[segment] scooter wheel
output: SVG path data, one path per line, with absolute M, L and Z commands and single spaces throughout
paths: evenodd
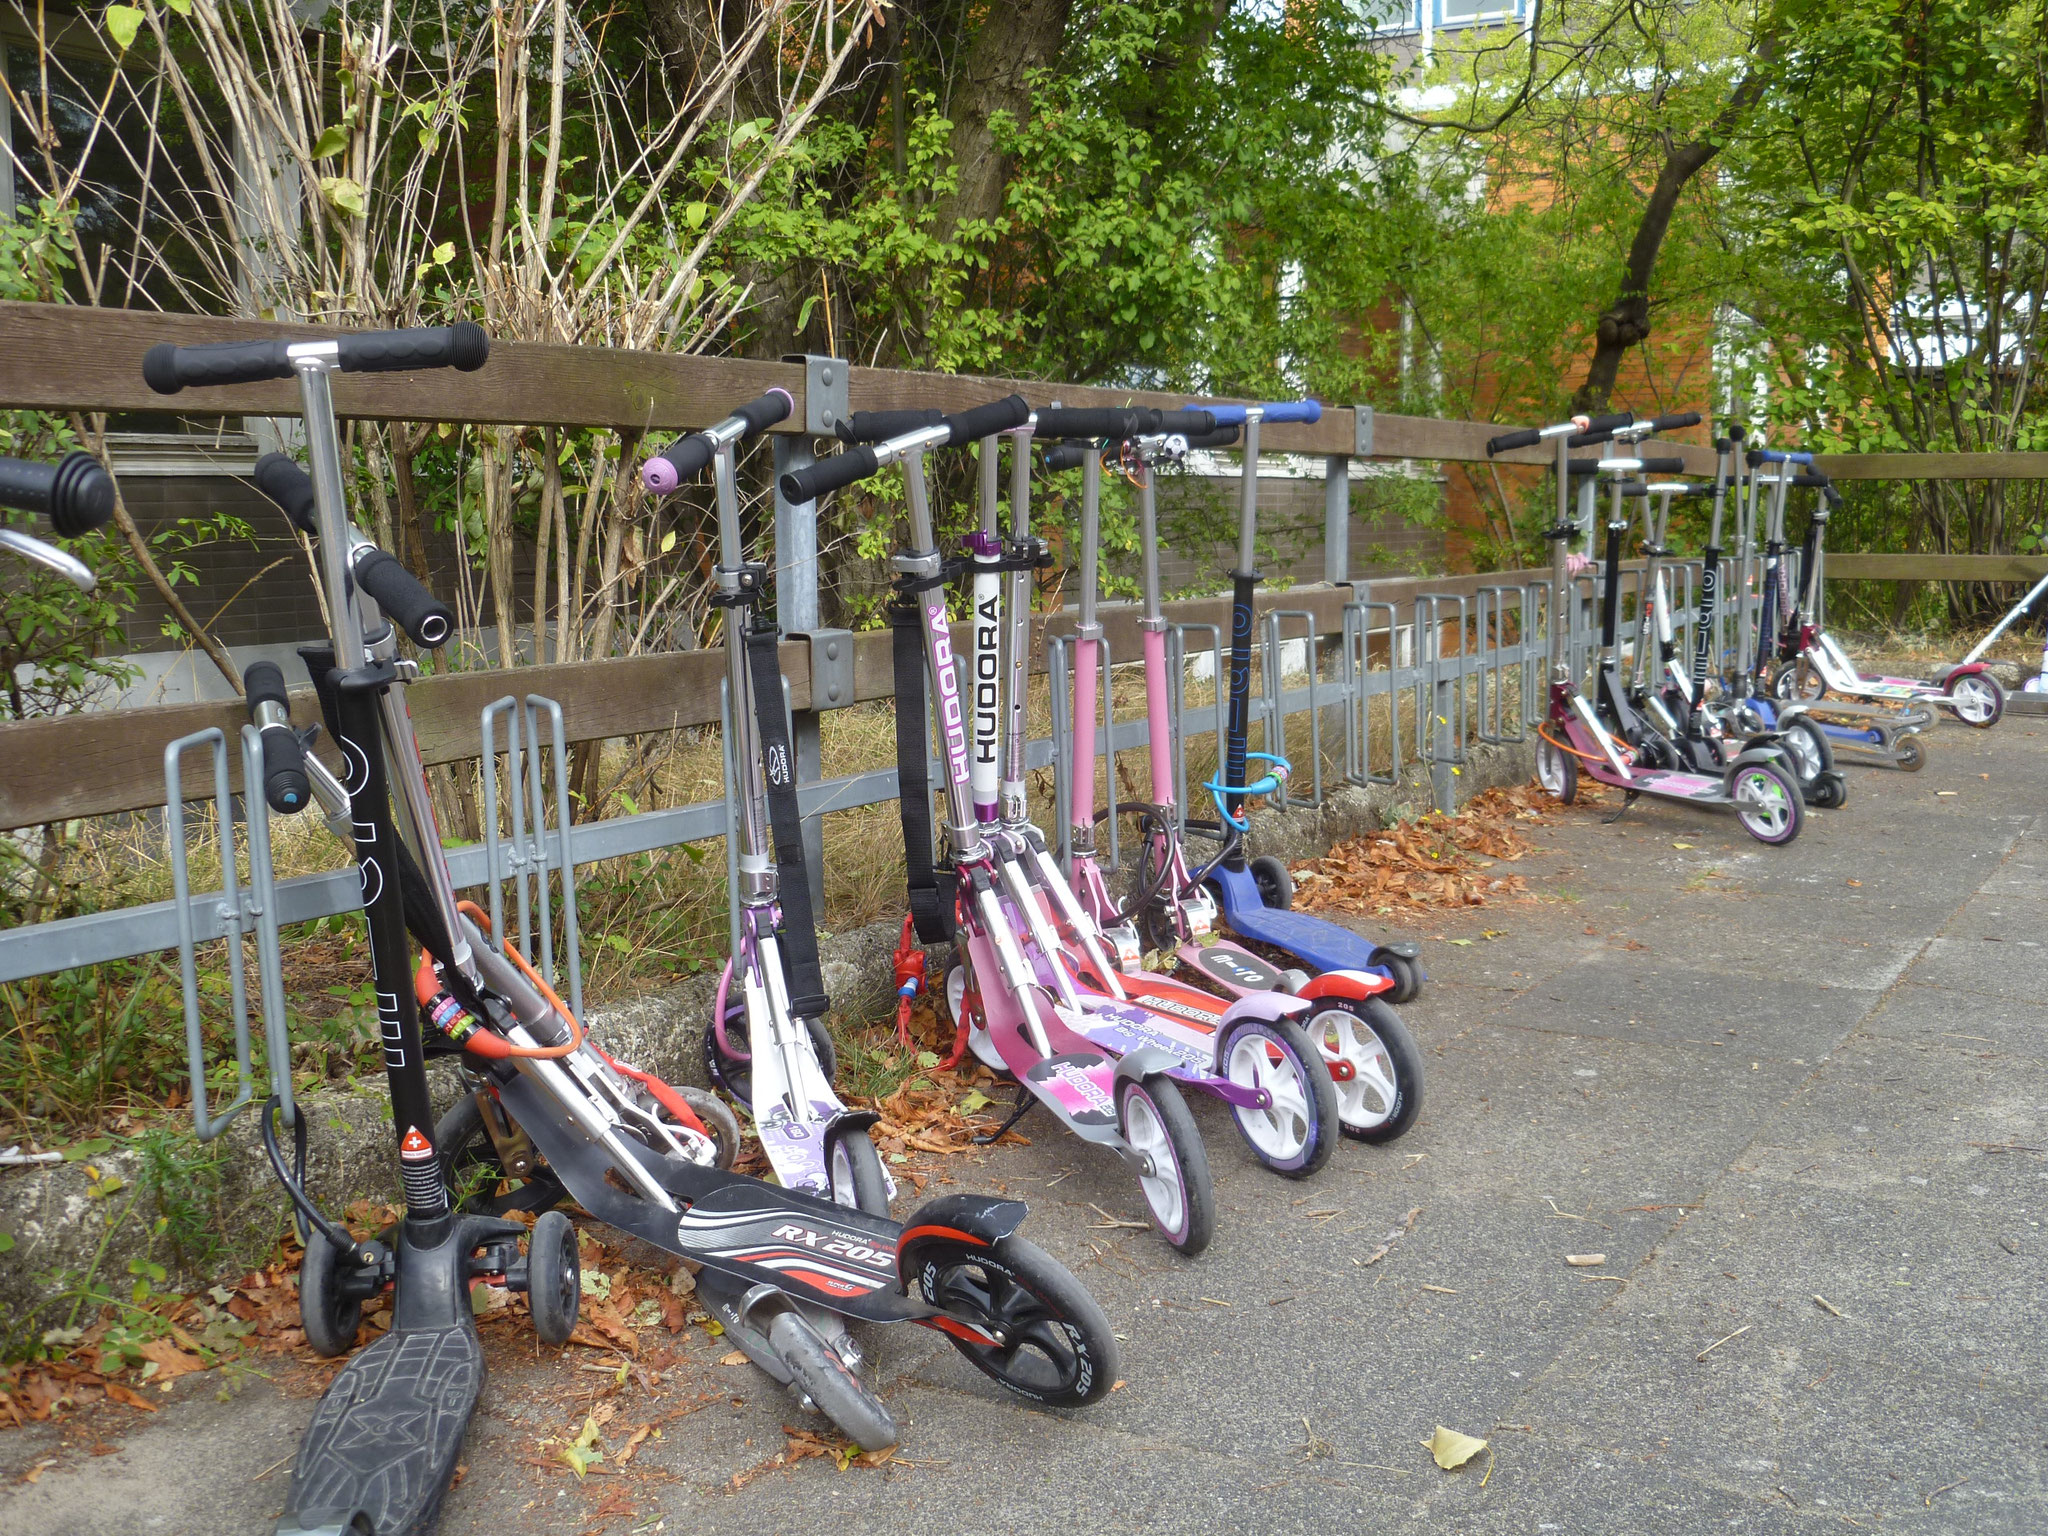
M 719 1046 L 717 1029 L 707 1028 L 704 1038 L 704 1056 L 707 1073 L 711 1081 L 751 1113 L 751 1055 L 730 1054 Z M 836 1082 L 837 1072 L 836 1046 L 822 1021 L 813 1018 L 803 1020 L 821 1069 L 827 1080 Z M 724 1032 L 736 1051 L 750 1051 L 744 1004 L 728 998 Z
M 1214 1234 L 1214 1192 L 1205 1152 L 1191 1114 L 1175 1083 L 1161 1074 L 1140 1081 L 1126 1080 L 1118 1086 L 1118 1102 L 1120 1132 L 1132 1147 L 1149 1158 L 1154 1171 L 1138 1179 L 1152 1222 L 1172 1248 L 1191 1258 L 1206 1250 Z
M 1113 1389 L 1120 1372 L 1119 1352 L 1111 1325 L 1094 1297 L 1061 1263 L 1027 1240 L 1013 1234 L 988 1247 L 960 1243 L 950 1248 L 930 1247 L 915 1280 L 925 1301 L 956 1321 L 968 1322 L 1002 1340 L 994 1346 L 948 1328 L 943 1330 L 956 1349 L 988 1377 L 1015 1393 L 1052 1407 L 1079 1407 L 1096 1401 Z
M 1796 839 L 1803 824 L 1802 796 L 1788 772 L 1772 762 L 1753 762 L 1734 769 L 1729 786 L 1736 813 L 1745 830 L 1757 841 L 1773 846 L 1786 846 Z
M 342 1272 L 350 1254 L 334 1246 L 317 1226 L 310 1231 L 298 1273 L 301 1323 L 309 1346 L 322 1357 L 337 1358 L 353 1348 L 361 1322 L 363 1301 L 343 1295 Z
M 1392 991 L 1387 994 L 1387 1000 L 1397 1005 L 1404 1005 L 1412 1001 L 1419 995 L 1422 983 L 1421 968 L 1415 960 L 1380 949 L 1373 954 L 1371 963 L 1385 969 L 1394 984 Z
M 1268 1108 L 1231 1106 L 1231 1114 L 1241 1134 L 1263 1166 L 1288 1178 L 1304 1178 L 1322 1169 L 1335 1149 L 1338 1115 L 1337 1094 L 1326 1062 L 1302 1028 L 1290 1018 L 1244 1020 L 1219 1042 L 1217 1070 L 1235 1085 L 1268 1091 L 1273 1101 Z
M 714 1166 L 721 1170 L 729 1170 L 736 1160 L 742 1137 L 738 1120 L 729 1107 L 713 1093 L 690 1085 L 678 1085 L 675 1090 L 697 1115 L 711 1136 L 714 1146 Z
M 1926 763 L 1926 750 L 1916 735 L 1907 735 L 1896 742 L 1894 766 L 1901 771 L 1912 773 L 1920 770 Z
M 1291 910 L 1294 893 L 1292 876 L 1283 860 L 1270 856 L 1262 856 L 1249 860 L 1249 870 L 1256 884 L 1262 905 L 1270 909 Z
M 1828 690 L 1826 681 L 1817 670 L 1802 661 L 1783 666 L 1773 678 L 1770 691 L 1775 698 L 1785 702 L 1814 701 L 1825 697 Z
M 1570 805 L 1575 801 L 1578 785 L 1579 769 L 1577 760 L 1572 754 L 1557 747 L 1546 739 L 1539 738 L 1536 754 L 1536 771 L 1539 784 L 1561 805 Z
M 826 1159 L 831 1198 L 837 1204 L 886 1219 L 890 1210 L 890 1187 L 877 1150 L 866 1127 L 837 1127 L 831 1134 L 827 1144 Z
M 773 1318 L 768 1331 L 769 1344 L 794 1379 L 795 1386 L 822 1415 L 865 1452 L 883 1451 L 896 1444 L 900 1434 L 886 1406 L 859 1380 L 819 1332 L 794 1312 L 782 1311 Z
M 1960 721 L 1975 728 L 1988 729 L 1997 724 L 2002 717 L 2005 701 L 2003 688 L 1994 677 L 1987 673 L 1971 673 L 1949 679 L 1944 689 L 1950 709 Z
M 566 1190 L 549 1169 L 537 1162 L 522 1182 L 507 1173 L 483 1119 L 483 1111 L 474 1092 L 460 1097 L 435 1125 L 434 1140 L 442 1161 L 443 1176 L 453 1208 L 474 1214 L 503 1215 L 514 1210 L 545 1211 L 566 1198 Z
M 1847 782 L 1838 771 L 1830 769 L 1817 776 L 1808 789 L 1809 802 L 1817 808 L 1825 810 L 1837 809 L 1847 802 Z
M 1801 713 L 1780 722 L 1780 740 L 1802 788 L 1808 788 L 1824 774 L 1834 769 L 1833 752 L 1824 730 L 1817 723 Z
M 568 1217 L 558 1209 L 545 1212 L 534 1225 L 528 1244 L 528 1303 L 536 1334 L 543 1343 L 558 1348 L 567 1343 L 576 1326 L 580 1308 L 580 1254 L 576 1232 Z
M 1378 1145 L 1401 1137 L 1414 1125 L 1423 1103 L 1423 1070 L 1419 1051 L 1402 1021 L 1382 996 L 1360 999 L 1324 998 L 1304 1022 L 1312 1043 L 1349 1066 L 1349 1076 L 1335 1083 L 1341 1132 L 1350 1138 Z

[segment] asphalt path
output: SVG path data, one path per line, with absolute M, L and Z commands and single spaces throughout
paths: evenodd
M 786 1426 L 819 1428 L 751 1367 L 719 1365 L 725 1346 L 692 1330 L 651 1393 L 636 1380 L 616 1392 L 620 1425 L 668 1417 L 627 1464 L 577 1480 L 545 1450 L 613 1380 L 594 1352 L 500 1348 L 442 1529 L 450 1532 L 1083 1531 L 1810 1532 L 2032 1532 L 2047 1531 L 2043 1191 L 2048 1175 L 2048 844 L 2035 815 L 2048 785 L 2048 727 L 2015 718 L 1989 734 L 1941 726 L 1922 774 L 1852 769 L 1849 806 L 1817 817 L 1790 851 L 1754 846 L 1730 820 L 1644 803 L 1611 826 L 1581 810 L 1532 831 L 1528 900 L 1424 923 L 1431 986 L 1405 1013 L 1428 1064 L 1427 1108 L 1410 1136 L 1386 1148 L 1345 1144 L 1316 1180 L 1291 1184 L 1259 1169 L 1216 1104 L 1197 1104 L 1218 1183 L 1218 1235 L 1208 1255 L 1186 1263 L 1129 1223 L 1142 1213 L 1134 1184 L 1108 1159 L 1029 1121 L 1034 1143 L 949 1168 L 965 1187 L 1002 1189 L 1031 1203 L 1027 1233 L 1082 1275 L 1123 1337 L 1123 1385 L 1090 1411 L 1028 1412 L 921 1329 L 871 1333 L 879 1380 L 904 1433 L 896 1462 L 843 1470 L 826 1456 L 777 1465 Z M 266 1531 L 280 1506 L 311 1393 L 285 1372 L 226 1393 L 217 1375 L 185 1377 L 148 1418 L 109 1407 L 67 1424 L 0 1433 L 0 1528 L 14 1536 L 163 1536 Z M 1490 1441 L 1462 1470 L 1439 1471 L 1422 1445 L 1439 1424 Z

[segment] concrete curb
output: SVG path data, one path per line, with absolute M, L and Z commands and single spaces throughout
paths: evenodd
M 89 1277 L 116 1294 L 128 1290 L 131 1260 L 165 1265 L 173 1288 L 193 1289 L 261 1262 L 284 1229 L 287 1205 L 272 1180 L 253 1109 L 239 1116 L 221 1140 L 176 1171 L 178 1203 L 203 1210 L 216 1249 L 209 1264 L 180 1249 L 147 1176 L 147 1160 L 132 1144 L 87 1161 L 0 1172 L 0 1229 L 16 1242 L 0 1265 L 0 1349 L 11 1353 L 39 1331 L 62 1323 L 71 1291 Z M 373 1082 L 317 1091 L 301 1102 L 310 1132 L 310 1187 L 327 1210 L 359 1198 L 397 1199 L 387 1097 Z M 586 1023 L 608 1050 L 674 1081 L 704 1084 L 703 1041 L 715 998 L 716 977 L 704 976 L 618 1005 L 592 1010 Z M 1429 777 L 1420 772 L 1395 785 L 1329 789 L 1321 807 L 1260 811 L 1253 821 L 1252 850 L 1292 860 L 1314 857 L 1339 842 L 1424 813 L 1433 802 Z M 894 997 L 893 955 L 900 923 L 886 921 L 822 939 L 823 976 L 839 1017 L 862 1020 L 886 1017 Z M 1533 767 L 1533 746 L 1475 746 L 1453 785 L 1459 803 L 1492 787 L 1527 781 Z M 455 1074 L 435 1072 L 436 1106 L 443 1109 L 456 1093 Z

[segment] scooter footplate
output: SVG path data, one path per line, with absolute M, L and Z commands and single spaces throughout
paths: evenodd
M 301 1444 L 279 1533 L 343 1526 L 357 1510 L 368 1515 L 376 1536 L 414 1536 L 434 1530 L 485 1376 L 483 1353 L 473 1326 L 387 1334 L 349 1360 L 323 1397 Z
M 1045 1058 L 1029 1067 L 1023 1075 L 1042 1099 L 1048 1100 L 1071 1125 L 1081 1132 L 1115 1132 L 1119 1123 L 1114 1100 L 1114 1064 L 1105 1056 L 1076 1053 Z
M 1211 877 L 1222 891 L 1225 921 L 1242 938 L 1273 946 L 1299 958 L 1317 970 L 1384 970 L 1374 957 L 1379 947 L 1371 940 L 1310 914 L 1265 906 L 1258 898 L 1256 883 L 1250 875 L 1219 869 Z

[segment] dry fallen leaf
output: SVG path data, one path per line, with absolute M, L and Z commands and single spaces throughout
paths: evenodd
M 1594 1267 L 1606 1264 L 1607 1256 L 1603 1253 L 1589 1253 L 1587 1254 L 1567 1254 L 1564 1261 L 1571 1267 Z
M 736 1366 L 746 1364 L 749 1358 L 743 1351 L 733 1350 L 720 1357 L 719 1363 L 724 1366 Z
M 1487 1440 L 1470 1436 L 1439 1425 L 1431 1438 L 1420 1443 L 1429 1449 L 1437 1465 L 1447 1472 L 1461 1467 L 1488 1445 Z

